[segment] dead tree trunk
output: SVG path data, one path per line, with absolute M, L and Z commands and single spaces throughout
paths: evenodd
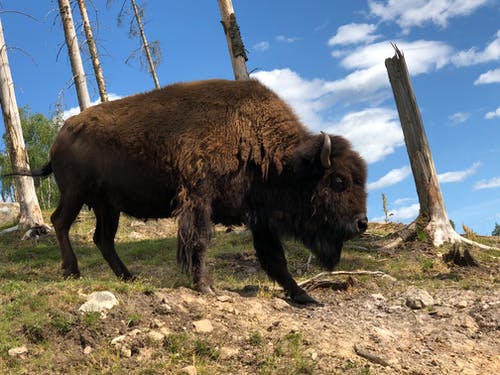
M 222 21 L 221 20 L 226 37 L 234 74 L 236 80 L 248 80 L 249 76 L 246 65 L 247 57 L 246 53 L 234 12 L 231 0 L 218 0 Z
M 394 57 L 386 59 L 385 63 L 394 95 L 414 178 L 420 205 L 419 215 L 415 221 L 408 226 L 407 230 L 402 231 L 403 235 L 393 245 L 407 239 L 417 230 L 424 230 L 432 240 L 434 246 L 438 247 L 447 242 L 455 243 L 460 242 L 467 242 L 483 248 L 490 248 L 459 236 L 452 227 L 447 214 L 440 188 L 434 164 L 420 113 L 413 90 L 404 56 L 398 48 L 394 46 L 396 52 Z
M 0 100 L 3 117 L 7 135 L 7 149 L 11 160 L 13 172 L 30 170 L 28 156 L 23 138 L 22 129 L 14 88 L 3 32 L 2 24 L 0 19 Z M 19 227 L 23 229 L 44 225 L 44 222 L 35 190 L 33 179 L 29 177 L 21 176 L 16 176 L 14 180 L 15 195 L 20 207 L 20 215 Z
M 80 110 L 82 111 L 90 106 L 90 100 L 86 80 L 85 74 L 81 58 L 78 41 L 75 30 L 69 0 L 58 0 L 61 19 L 63 25 L 67 47 L 77 94 Z
M 95 42 L 90 24 L 86 7 L 84 0 L 78 0 L 78 3 L 81 15 L 83 26 L 85 33 L 90 55 L 99 92 L 102 103 L 108 100 L 108 99 L 104 77 L 101 65 L 99 60 L 97 48 Z
M 160 88 L 160 84 L 157 76 L 153 60 L 150 49 L 144 30 L 142 23 L 141 17 L 135 0 L 131 0 L 131 2 L 135 17 L 140 34 L 144 51 L 148 62 L 150 72 L 152 76 L 156 88 Z

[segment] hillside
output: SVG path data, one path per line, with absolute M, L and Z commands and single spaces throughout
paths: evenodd
M 224 227 L 216 229 L 208 263 L 215 277 L 217 295 L 201 295 L 190 289 L 189 279 L 181 274 L 175 263 L 175 223 L 168 220 L 142 222 L 123 217 L 117 238 L 117 248 L 123 260 L 139 278 L 129 284 L 117 280 L 92 243 L 92 214 L 87 212 L 81 215 L 71 234 L 83 277 L 78 280 L 62 280 L 59 270 L 59 252 L 53 233 L 39 242 L 20 241 L 14 233 L 0 237 L 0 374 L 174 374 L 178 373 L 217 374 L 471 374 L 500 373 L 500 354 L 498 350 L 500 327 L 499 252 L 471 250 L 481 266 L 465 268 L 444 264 L 439 254 L 425 244 L 425 239 L 390 251 L 381 249 L 399 225 L 371 224 L 366 235 L 347 244 L 338 270 L 348 271 L 363 270 L 380 273 L 331 275 L 322 281 L 311 282 L 311 292 L 324 306 L 302 307 L 291 304 L 261 270 L 253 252 L 250 234 L 240 227 L 227 234 Z M 321 272 L 313 258 L 310 270 L 306 266 L 308 252 L 294 242 L 286 242 L 290 271 L 301 282 Z M 78 310 L 90 294 L 97 291 L 110 291 L 119 302 L 102 317 L 100 313 L 83 313 Z M 480 237 L 481 242 L 499 246 L 499 237 Z

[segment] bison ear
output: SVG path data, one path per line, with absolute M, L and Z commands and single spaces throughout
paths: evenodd
M 323 133 L 316 136 L 313 136 L 298 147 L 294 159 L 294 172 L 301 178 L 320 178 L 324 175 L 325 169 L 325 164 L 330 163 L 329 156 L 331 147 L 331 143 L 325 142 L 325 138 L 331 139 L 327 134 Z

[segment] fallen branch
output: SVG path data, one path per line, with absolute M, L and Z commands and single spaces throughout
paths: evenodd
M 387 361 L 368 351 L 359 347 L 358 345 L 354 345 L 354 352 L 358 355 L 370 361 L 371 362 L 384 366 L 390 366 L 390 365 Z
M 376 276 L 386 278 L 392 281 L 396 281 L 395 278 L 381 271 L 374 271 L 358 270 L 356 271 L 340 271 L 322 272 L 316 275 L 311 278 L 301 282 L 298 285 L 303 288 L 307 288 L 309 284 L 310 285 L 316 283 L 319 279 L 330 276 L 347 275 L 365 275 Z

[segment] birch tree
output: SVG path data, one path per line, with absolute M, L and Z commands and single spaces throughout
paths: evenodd
M 101 100 L 102 103 L 108 100 L 108 99 L 104 77 L 98 54 L 97 48 L 90 23 L 86 7 L 85 0 L 77 0 L 80 11 L 83 26 L 89 51 L 91 58 L 93 68 Z
M 13 171 L 25 171 L 30 169 L 28 157 L 23 136 L 20 117 L 7 53 L 7 49 L 4 37 L 2 24 L 0 18 L 0 102 L 7 135 L 7 146 L 12 166 Z M 15 197 L 20 206 L 20 215 L 19 228 L 26 229 L 36 226 L 45 226 L 37 197 L 35 191 L 34 182 L 31 177 L 21 176 L 15 176 L 14 183 Z
M 60 14 L 65 36 L 70 61 L 79 104 L 80 110 L 82 111 L 90 106 L 90 99 L 88 91 L 84 69 L 82 61 L 77 37 L 75 29 L 69 0 L 58 0 Z

